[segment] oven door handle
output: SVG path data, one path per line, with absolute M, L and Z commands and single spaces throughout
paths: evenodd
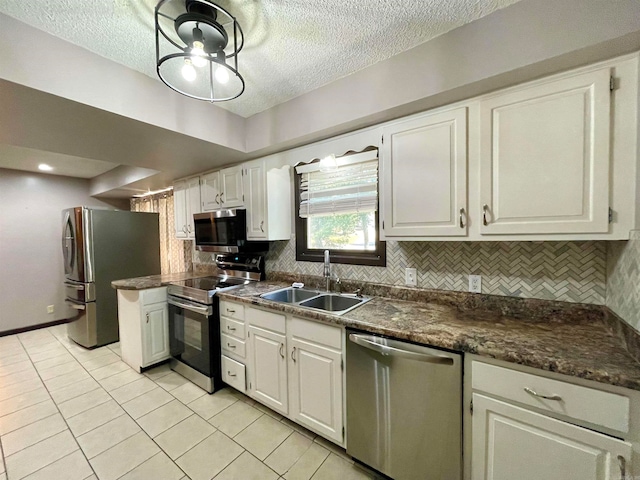
M 212 313 L 210 307 L 198 306 L 191 304 L 180 302 L 176 300 L 172 299 L 168 299 L 168 303 L 175 306 L 180 307 L 193 312 L 208 316 Z

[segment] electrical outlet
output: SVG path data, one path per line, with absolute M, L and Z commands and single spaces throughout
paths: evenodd
M 54 312 L 54 305 L 50 305 L 48 306 L 47 307 L 47 313 L 49 314 L 53 314 Z
M 476 293 L 481 293 L 482 291 L 482 279 L 481 275 L 469 275 L 469 292 Z
M 405 268 L 405 284 L 408 286 L 416 286 L 417 284 L 417 273 L 416 268 Z

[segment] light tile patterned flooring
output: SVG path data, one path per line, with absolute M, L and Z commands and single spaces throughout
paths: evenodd
M 66 338 L 66 327 L 63 325 L 0 338 L 0 480 L 87 480 L 92 479 L 215 480 L 308 480 L 366 480 L 379 477 L 352 462 L 342 450 L 238 392 L 227 388 L 211 396 L 164 365 L 140 374 L 121 361 L 118 344 L 91 350 L 83 349 Z

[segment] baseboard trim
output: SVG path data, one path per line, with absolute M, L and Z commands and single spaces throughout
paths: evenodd
M 5 331 L 0 331 L 0 337 L 2 337 L 16 334 L 23 333 L 30 331 L 62 324 L 68 323 L 72 320 L 68 319 L 63 319 L 30 326 L 13 329 Z

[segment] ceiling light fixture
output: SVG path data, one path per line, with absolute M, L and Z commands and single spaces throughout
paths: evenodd
M 38 164 L 38 169 L 42 171 L 52 171 L 53 169 L 54 168 L 47 164 L 42 163 L 44 164 Z
M 213 102 L 230 100 L 242 95 L 246 83 L 238 70 L 238 55 L 244 44 L 244 37 L 239 24 L 231 14 L 218 5 L 208 0 L 160 0 L 155 9 L 156 65 L 158 76 L 168 87 L 188 97 Z

